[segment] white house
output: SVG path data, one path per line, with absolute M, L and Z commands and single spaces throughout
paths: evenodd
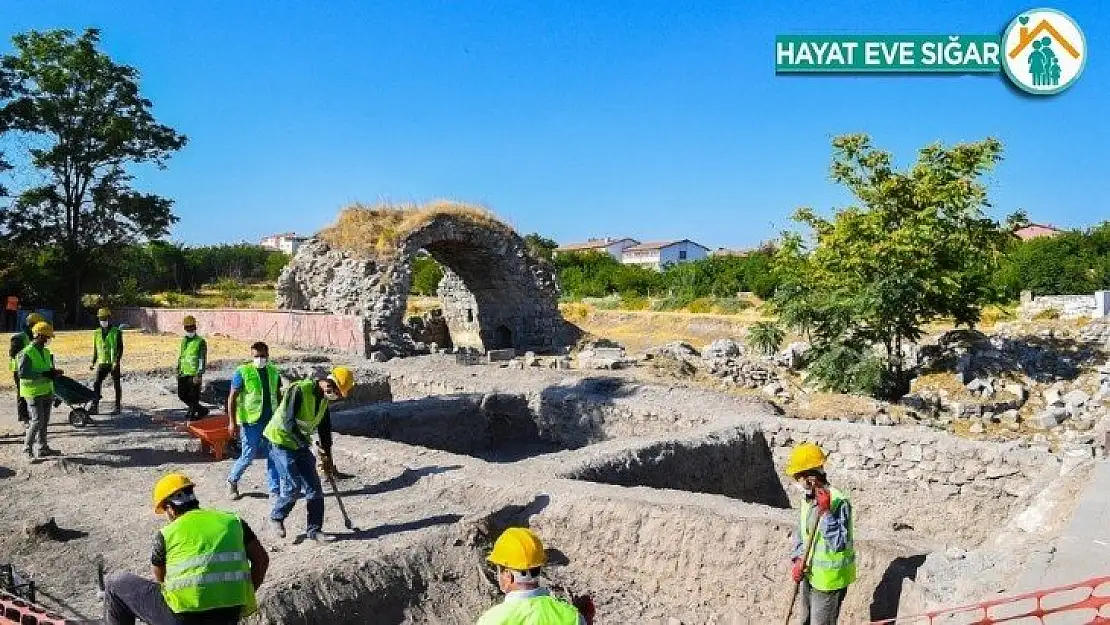
M 584 243 L 577 243 L 564 245 L 557 248 L 553 251 L 553 255 L 564 253 L 576 252 L 580 253 L 593 252 L 604 252 L 609 254 L 615 259 L 620 261 L 624 250 L 639 244 L 639 241 L 627 237 L 618 239 L 606 237 L 599 239 L 589 239 Z
M 261 240 L 260 245 L 262 247 L 283 252 L 289 255 L 294 255 L 300 245 L 306 241 L 309 237 L 300 236 L 293 232 L 282 233 L 266 236 Z
M 706 258 L 709 252 L 708 248 L 690 240 L 685 239 L 674 241 L 664 241 L 643 243 L 626 248 L 622 253 L 621 262 L 625 264 L 639 265 L 661 270 L 668 265 L 702 259 Z

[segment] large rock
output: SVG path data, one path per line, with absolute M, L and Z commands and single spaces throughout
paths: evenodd
M 738 357 L 742 355 L 743 351 L 742 345 L 730 338 L 721 338 L 713 341 L 703 349 L 702 354 L 703 358 L 708 359 L 725 359 Z

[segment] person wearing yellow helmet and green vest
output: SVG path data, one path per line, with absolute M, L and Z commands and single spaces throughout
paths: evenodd
M 331 461 L 332 442 L 329 403 L 348 397 L 355 385 L 354 373 L 346 367 L 337 366 L 325 377 L 321 375 L 292 383 L 286 391 L 275 414 L 262 433 L 270 444 L 270 455 L 273 459 L 280 477 L 280 495 L 274 499 L 270 515 L 270 528 L 277 537 L 285 538 L 284 521 L 295 505 L 296 497 L 295 489 L 299 487 L 306 500 L 307 516 L 306 538 L 318 543 L 334 541 L 334 536 L 321 531 L 325 508 L 322 488 L 316 461 L 311 449 L 311 439 L 314 433 L 318 435 L 317 447 L 320 463 L 325 472 L 335 473 Z
M 852 507 L 846 494 L 830 485 L 825 470 L 826 455 L 818 446 L 804 441 L 791 452 L 785 471 L 804 495 L 792 557 L 792 577 L 799 585 L 800 603 L 803 625 L 836 625 L 847 589 L 857 576 Z M 806 546 L 810 546 L 810 553 L 806 553 Z
M 93 415 L 98 413 L 102 386 L 105 378 L 111 375 L 115 394 L 115 405 L 112 414 L 119 414 L 121 410 L 122 391 L 121 386 L 121 360 L 124 348 L 122 332 L 119 327 L 110 323 L 111 311 L 107 308 L 100 308 L 97 313 L 99 328 L 94 330 L 92 362 L 90 366 L 90 370 L 96 369 L 96 376 L 93 389 L 96 397 L 89 410 Z
M 35 324 L 32 330 L 32 342 L 25 347 L 17 357 L 17 370 L 20 380 L 18 392 L 25 399 L 30 411 L 30 421 L 25 437 L 24 452 L 30 461 L 43 457 L 59 455 L 57 451 L 50 448 L 47 443 L 47 428 L 54 396 L 54 379 L 62 374 L 61 370 L 55 368 L 53 355 L 47 347 L 48 342 L 54 337 L 53 327 L 45 321 Z
M 280 479 L 274 460 L 269 453 L 270 443 L 262 434 L 272 417 L 281 397 L 281 377 L 278 368 L 269 362 L 269 349 L 265 342 L 256 342 L 251 346 L 252 362 L 240 365 L 235 371 L 231 381 L 231 389 L 227 400 L 228 430 L 230 437 L 239 439 L 241 451 L 239 458 L 233 465 L 227 479 L 228 496 L 235 500 L 240 497 L 238 483 L 247 468 L 259 453 L 266 458 L 268 488 L 271 498 L 280 495 Z
M 152 501 L 155 514 L 166 514 L 170 522 L 154 535 L 151 559 L 153 581 L 125 572 L 114 573 L 105 580 L 103 622 L 107 625 L 135 625 L 137 618 L 149 625 L 231 625 L 257 611 L 256 590 L 264 581 L 269 565 L 268 554 L 246 522 L 234 514 L 200 507 L 193 482 L 182 473 L 170 473 L 161 478 L 154 487 Z
M 38 323 L 46 321 L 39 313 L 30 313 L 25 318 L 23 331 L 12 335 L 10 340 L 9 367 L 13 374 L 14 386 L 19 389 L 18 356 L 32 341 L 32 328 Z M 25 424 L 31 420 L 26 399 L 17 392 L 17 420 Z
M 539 584 L 540 569 L 546 564 L 546 556 L 542 542 L 530 529 L 519 527 L 510 527 L 499 536 L 487 560 L 497 568 L 497 579 L 499 588 L 505 595 L 504 601 L 488 610 L 479 617 L 476 625 L 587 625 L 587 619 L 573 605 L 551 596 L 550 591 Z
M 192 315 L 186 315 L 183 319 L 184 336 L 180 344 L 177 369 L 177 387 L 179 399 L 189 407 L 185 419 L 203 418 L 208 415 L 208 409 L 200 404 L 200 396 L 207 357 L 207 345 L 205 339 L 197 335 L 197 321 Z

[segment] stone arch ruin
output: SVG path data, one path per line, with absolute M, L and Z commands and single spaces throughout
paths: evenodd
M 369 351 L 385 351 L 397 355 L 413 352 L 414 342 L 404 316 L 413 277 L 412 261 L 422 249 L 443 267 L 445 275 L 438 288 L 443 314 L 453 345 L 487 350 L 509 348 L 521 351 L 551 352 L 564 345 L 564 323 L 557 308 L 558 288 L 552 266 L 531 256 L 522 238 L 509 227 L 489 217 L 479 219 L 465 211 L 439 211 L 427 208 L 416 226 L 403 231 L 385 253 L 351 249 L 328 242 L 327 232 L 301 246 L 277 282 L 277 308 L 327 312 L 365 317 Z M 372 209 L 349 208 L 374 214 Z

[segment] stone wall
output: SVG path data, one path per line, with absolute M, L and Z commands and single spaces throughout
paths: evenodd
M 368 354 L 366 323 L 362 318 L 354 316 L 293 311 L 234 309 L 191 309 L 125 308 L 114 312 L 114 319 L 129 326 L 152 332 L 183 334 L 182 320 L 187 314 L 197 318 L 198 332 L 202 335 L 220 335 L 247 342 L 262 341 L 272 345 L 282 345 L 302 349 L 334 351 L 364 357 Z
M 1072 319 L 1081 317 L 1100 318 L 1110 316 L 1110 292 L 1100 291 L 1090 295 L 1031 296 L 1027 291 L 1022 294 L 1022 300 L 1018 310 L 1018 317 L 1024 319 L 1029 319 L 1048 310 L 1056 310 L 1062 318 Z
M 367 259 L 333 248 L 316 238 L 303 245 L 278 279 L 277 307 L 310 310 L 365 317 L 371 337 L 372 351 L 411 352 L 412 342 L 404 326 L 405 307 L 412 280 L 412 259 L 423 249 L 448 271 L 443 291 L 447 296 L 444 310 L 450 327 L 457 327 L 461 337 L 451 336 L 454 344 L 471 344 L 488 349 L 511 347 L 519 351 L 552 352 L 568 342 L 567 328 L 557 309 L 558 290 L 553 267 L 532 257 L 521 238 L 507 228 L 494 227 L 445 213 L 406 234 L 392 253 Z

